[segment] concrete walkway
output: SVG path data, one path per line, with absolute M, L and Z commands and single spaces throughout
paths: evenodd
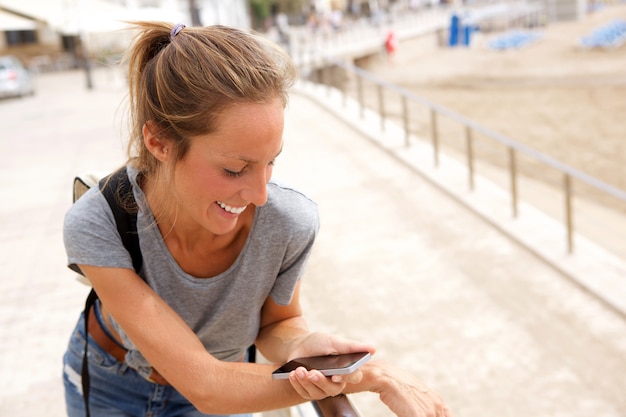
M 304 94 L 295 93 L 287 112 L 284 153 L 277 162 L 275 177 L 298 186 L 318 202 L 323 226 L 304 282 L 303 303 L 311 328 L 374 342 L 380 348 L 377 355 L 412 370 L 443 394 L 456 416 L 619 417 L 626 415 L 626 321 L 574 282 L 453 199 L 335 115 Z M 81 309 L 87 291 L 66 267 L 61 235 L 62 217 L 71 203 L 71 182 L 76 173 L 95 170 L 110 171 L 123 161 L 123 128 L 118 122 L 125 110 L 118 106 L 124 94 L 122 80 L 113 72 L 96 72 L 94 91 L 86 91 L 83 73 L 41 75 L 38 94 L 34 98 L 0 101 L 0 188 L 3 196 L 0 208 L 0 370 L 0 417 L 64 416 L 60 361 L 70 332 Z M 373 394 L 361 394 L 351 397 L 364 417 L 380 417 L 390 415 Z

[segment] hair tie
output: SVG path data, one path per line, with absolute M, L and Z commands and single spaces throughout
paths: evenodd
M 182 29 L 186 27 L 184 24 L 180 23 L 177 23 L 172 29 L 170 33 L 170 40 L 173 40 L 179 33 Z

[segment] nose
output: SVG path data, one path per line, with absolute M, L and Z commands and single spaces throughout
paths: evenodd
M 272 171 L 272 167 L 270 166 L 264 169 L 260 169 L 252 175 L 248 176 L 245 186 L 241 193 L 242 197 L 256 206 L 263 206 L 267 201 L 267 184 L 271 178 Z

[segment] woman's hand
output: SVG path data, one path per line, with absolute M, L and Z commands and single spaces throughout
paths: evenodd
M 358 370 L 348 375 L 328 377 L 316 370 L 309 371 L 303 367 L 300 367 L 290 373 L 289 380 L 293 388 L 301 397 L 307 400 L 318 400 L 329 397 L 338 395 L 344 392 L 347 383 L 352 383 L 356 384 L 360 382 L 362 378 L 362 372 Z
M 441 396 L 436 392 L 427 387 L 413 375 L 408 372 L 385 363 L 372 362 L 364 366 L 365 379 L 364 383 L 374 386 L 370 390 L 378 393 L 382 402 L 398 417 L 452 417 L 451 413 L 445 405 Z
M 310 332 L 292 343 L 292 347 L 289 356 L 289 360 L 304 357 L 337 354 L 363 352 L 370 352 L 373 356 L 376 350 L 375 347 L 369 344 L 358 342 L 324 333 L 316 332 Z
M 347 384 L 359 384 L 363 376 L 362 372 L 358 370 L 350 374 L 327 377 L 317 370 L 310 370 L 300 367 L 290 373 L 289 381 L 298 394 L 307 400 L 317 400 L 343 393 Z M 296 343 L 294 348 L 291 352 L 289 359 L 312 356 L 361 352 L 375 353 L 375 348 L 371 345 L 352 341 L 342 338 L 326 334 L 313 332 L 308 334 Z

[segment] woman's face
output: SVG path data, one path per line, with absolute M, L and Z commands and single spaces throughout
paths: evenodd
M 269 103 L 237 103 L 227 108 L 220 116 L 217 130 L 209 134 L 193 137 L 186 155 L 176 163 L 174 183 L 178 206 L 178 220 L 188 222 L 192 225 L 196 223 L 216 235 L 223 235 L 234 230 L 241 216 L 252 216 L 253 207 L 265 204 L 267 197 L 266 185 L 271 178 L 274 161 L 282 149 L 282 138 L 284 123 L 284 109 L 281 101 L 277 99 Z

